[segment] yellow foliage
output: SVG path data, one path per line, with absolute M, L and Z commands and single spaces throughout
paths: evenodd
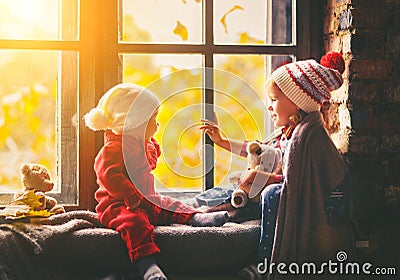
M 29 190 L 23 193 L 23 194 L 12 202 L 11 205 L 18 205 L 23 204 L 28 206 L 30 210 L 31 209 L 34 209 L 43 205 L 42 204 L 39 200 L 43 196 L 37 194 L 32 190 Z
M 46 209 L 42 210 L 30 210 L 26 213 L 23 214 L 27 217 L 48 217 L 54 214 L 50 212 Z
M 42 124 L 42 120 L 39 119 L 39 118 L 32 116 L 31 117 L 28 121 L 28 126 L 29 130 L 35 132 L 40 131 L 41 126 Z
M 226 17 L 230 14 L 236 10 L 244 10 L 244 8 L 243 7 L 239 5 L 236 5 L 230 9 L 221 17 L 220 21 L 224 28 L 225 33 L 228 33 L 228 27 L 226 21 Z
M 56 93 L 55 80 L 51 79 L 45 85 L 37 83 L 28 84 L 17 86 L 3 87 L 3 91 L 0 92 L 0 98 L 4 101 L 1 106 L 3 120 L 0 129 L 0 151 L 3 155 L 4 160 L 0 164 L 0 172 L 7 175 L 1 177 L 1 183 L 2 187 L 9 191 L 19 189 L 21 184 L 19 169 L 22 163 L 29 161 L 45 162 L 48 169 L 52 171 L 56 169 L 56 158 L 57 154 L 55 141 L 56 129 L 55 131 Z M 13 155 L 5 162 L 7 155 Z M 43 75 L 48 75 L 50 72 L 44 72 Z M 54 67 L 55 71 L 58 67 Z M 11 72 L 16 76 L 15 72 Z
M 10 132 L 8 128 L 9 127 L 3 126 L 1 127 L 0 128 L 0 150 L 4 149 L 5 143 L 7 139 L 10 135 Z
M 169 188 L 188 189 L 202 189 L 204 173 L 202 165 L 202 148 L 203 136 L 198 127 L 202 114 L 202 89 L 193 89 L 193 85 L 201 85 L 202 78 L 201 73 L 186 71 L 177 75 L 171 75 L 166 79 L 161 79 L 161 69 L 168 67 L 172 73 L 182 70 L 174 65 L 162 66 L 157 66 L 151 62 L 151 56 L 137 56 L 126 58 L 124 70 L 124 81 L 135 82 L 148 87 L 161 99 L 162 103 L 158 117 L 160 128 L 155 137 L 160 143 L 162 151 L 157 167 L 153 172 L 157 185 Z M 220 126 L 227 137 L 240 140 L 249 139 L 264 139 L 264 119 L 265 109 L 263 101 L 263 89 L 265 81 L 264 72 L 264 57 L 257 55 L 240 55 L 238 56 L 227 56 L 223 64 L 218 65 L 218 69 L 224 70 L 231 74 L 227 76 L 216 71 L 215 82 L 216 88 L 225 91 L 221 93 L 216 90 L 214 95 L 215 107 L 218 114 Z M 231 172 L 244 169 L 247 161 L 215 146 L 215 185 L 224 184 L 227 176 Z
M 151 35 L 146 31 L 140 28 L 133 17 L 129 15 L 125 15 L 124 17 L 123 24 L 124 24 L 123 28 L 124 32 L 122 36 L 123 37 L 123 41 L 128 42 L 151 42 L 152 40 Z
M 8 219 L 18 219 L 28 217 L 48 217 L 53 214 L 46 209 L 42 210 L 34 210 L 43 204 L 38 200 L 44 196 L 37 194 L 32 190 L 30 190 L 25 192 L 19 197 L 13 201 L 8 205 L 4 206 L 6 207 L 0 211 L 0 216 L 4 216 Z
M 242 32 L 241 34 L 240 32 L 240 36 L 239 43 L 242 44 L 250 44 L 259 45 L 264 43 L 264 41 L 250 36 L 247 32 Z
M 25 114 L 31 114 L 37 110 L 39 102 L 39 97 L 38 99 L 35 95 L 35 92 L 32 91 L 32 92 L 26 94 L 24 94 L 22 102 L 20 103 L 22 108 L 21 107 L 21 111 Z M 32 93 L 32 96 L 31 94 Z
M 173 31 L 173 33 L 181 37 L 182 40 L 185 41 L 188 39 L 188 31 L 186 26 L 184 25 L 178 20 L 176 24 L 176 26 Z
M 28 210 L 25 205 L 10 205 L 0 211 L 0 216 L 3 216 L 7 218 L 5 219 L 15 220 L 30 217 L 28 218 L 37 217 L 46 218 L 52 215 L 48 210 Z

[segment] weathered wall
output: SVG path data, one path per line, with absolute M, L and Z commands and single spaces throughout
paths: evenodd
M 333 139 L 340 150 L 344 153 L 351 172 L 354 207 L 354 217 L 358 222 L 362 231 L 369 239 L 368 257 L 381 261 L 384 254 L 386 258 L 394 258 L 395 263 L 400 263 L 399 251 L 400 197 L 400 0 L 327 0 L 325 4 L 324 41 L 324 51 L 337 51 L 343 54 L 346 62 L 345 81 L 341 89 L 333 94 L 333 103 L 331 107 L 331 130 Z

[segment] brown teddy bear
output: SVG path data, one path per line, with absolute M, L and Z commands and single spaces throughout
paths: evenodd
M 269 173 L 276 171 L 282 160 L 282 156 L 280 150 L 276 149 L 264 144 L 262 144 L 256 141 L 251 141 L 253 142 L 249 142 L 246 148 L 247 152 L 247 159 L 248 161 L 247 170 L 253 169 L 257 169 L 262 170 Z M 231 204 L 236 208 L 244 207 L 249 199 L 254 202 L 258 202 L 260 194 L 264 186 L 251 186 L 251 188 L 243 189 L 238 188 L 232 193 Z M 239 184 L 240 179 L 244 177 L 245 172 L 241 172 L 234 178 L 229 179 L 232 180 L 236 180 L 235 184 Z
M 23 164 L 20 169 L 21 175 L 21 179 L 23 184 L 23 188 L 21 192 L 15 195 L 15 200 L 22 196 L 27 192 L 34 191 L 35 194 L 39 199 L 41 206 L 31 210 L 47 210 L 53 214 L 65 213 L 65 210 L 63 206 L 58 204 L 57 203 L 56 199 L 45 194 L 53 189 L 54 185 L 50 178 L 49 172 L 43 165 L 37 164 Z

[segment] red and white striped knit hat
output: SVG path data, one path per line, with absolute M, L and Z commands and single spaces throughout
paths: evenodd
M 318 111 L 323 103 L 330 100 L 331 96 L 330 92 L 339 88 L 343 84 L 342 74 L 344 71 L 344 61 L 340 53 L 334 52 L 329 52 L 321 58 L 321 64 L 312 59 L 303 61 L 299 61 L 281 66 L 272 73 L 271 77 L 280 89 L 294 104 L 307 113 Z

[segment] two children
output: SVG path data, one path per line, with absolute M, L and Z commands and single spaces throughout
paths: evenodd
M 224 211 L 212 213 L 202 213 L 172 198 L 158 194 L 154 188 L 154 178 L 151 172 L 156 168 L 157 160 L 161 153 L 160 146 L 153 136 L 158 127 L 157 116 L 161 101 L 151 92 L 134 84 L 118 84 L 106 92 L 99 101 L 98 105 L 84 116 L 85 123 L 92 130 L 104 130 L 104 145 L 99 152 L 95 160 L 94 168 L 96 173 L 98 186 L 95 197 L 98 202 L 96 208 L 100 221 L 105 226 L 117 230 L 120 234 L 126 245 L 132 263 L 137 266 L 144 280 L 163 280 L 168 279 L 156 263 L 154 255 L 161 252 L 154 241 L 154 226 L 175 223 L 188 224 L 194 226 L 219 226 L 225 223 L 229 217 L 228 213 Z
M 281 171 L 272 174 L 256 169 L 249 171 L 239 184 L 243 186 L 254 185 L 265 188 L 261 194 L 262 228 L 260 242 L 260 259 L 271 259 L 271 263 L 281 263 L 335 260 L 338 250 L 352 254 L 351 233 L 345 223 L 331 223 L 328 213 L 332 191 L 342 192 L 348 175 L 344 162 L 325 129 L 323 120 L 319 111 L 322 104 L 330 100 L 330 92 L 340 87 L 343 81 L 337 64 L 344 62 L 339 53 L 322 65 L 314 60 L 300 61 L 282 66 L 273 72 L 266 88 L 270 102 L 268 109 L 275 126 L 281 129 L 281 134 L 266 144 L 281 149 L 283 157 Z M 106 226 L 118 230 L 128 249 L 132 262 L 136 264 L 145 279 L 167 279 L 155 262 L 154 255 L 160 251 L 153 239 L 154 224 L 184 223 L 199 226 L 221 225 L 229 219 L 226 212 L 201 213 L 173 199 L 159 195 L 154 190 L 154 179 L 151 171 L 156 167 L 157 159 L 160 155 L 160 147 L 153 137 L 158 125 L 156 118 L 160 104 L 156 96 L 147 90 L 131 84 L 120 84 L 109 90 L 100 100 L 98 105 L 85 116 L 86 125 L 93 130 L 105 130 L 105 142 L 94 163 L 99 187 L 96 193 L 97 206 L 96 210 L 102 223 Z M 204 119 L 201 128 L 217 146 L 246 157 L 246 143 L 221 137 L 216 117 L 214 122 Z M 276 272 L 269 277 L 280 277 Z
M 329 53 L 327 57 L 323 57 L 324 66 L 314 60 L 299 61 L 281 66 L 273 72 L 267 83 L 266 89 L 270 102 L 268 109 L 275 126 L 281 129 L 281 135 L 267 143 L 275 148 L 280 148 L 283 156 L 282 165 L 282 172 L 268 173 L 261 170 L 250 170 L 241 181 L 239 187 L 252 185 L 264 187 L 261 197 L 262 227 L 259 246 L 260 260 L 266 259 L 275 264 L 308 261 L 322 262 L 335 259 L 337 251 L 344 251 L 351 255 L 352 251 L 352 243 L 351 232 L 344 220 L 340 223 L 332 222 L 329 210 L 332 204 L 331 192 L 342 193 L 348 177 L 347 169 L 325 128 L 320 109 L 321 105 L 330 100 L 330 92 L 340 87 L 343 82 L 341 75 L 344 69 L 344 61 L 339 53 Z M 202 120 L 205 124 L 200 127 L 216 145 L 239 155 L 246 156 L 246 142 L 223 138 L 220 133 L 217 121 Z M 270 278 L 281 276 L 276 272 L 269 274 Z

